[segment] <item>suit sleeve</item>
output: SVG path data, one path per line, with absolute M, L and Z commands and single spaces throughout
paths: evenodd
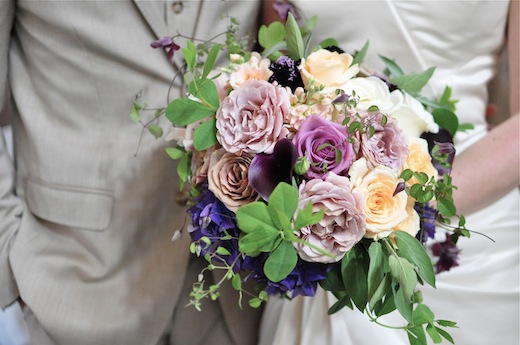
M 23 208 L 21 200 L 14 195 L 15 175 L 15 170 L 13 162 L 7 150 L 5 141 L 3 135 L 0 134 L 0 308 L 4 308 L 14 302 L 19 295 L 17 287 L 10 266 L 8 258 L 10 248 L 20 223 L 20 219 Z M 0 110 L 6 111 L 7 106 L 5 102 L 8 88 L 7 74 L 8 75 L 8 54 L 15 7 L 14 0 L 0 0 Z

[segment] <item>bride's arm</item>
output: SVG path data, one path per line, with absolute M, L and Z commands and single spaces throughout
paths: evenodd
M 510 13 L 508 27 L 508 44 L 510 80 L 511 117 L 490 131 L 488 135 L 460 155 L 456 157 L 452 171 L 453 183 L 459 188 L 453 193 L 458 213 L 467 215 L 490 204 L 520 185 L 520 129 L 519 100 L 520 96 L 519 81 L 520 76 L 519 67 L 519 1 L 511 1 Z

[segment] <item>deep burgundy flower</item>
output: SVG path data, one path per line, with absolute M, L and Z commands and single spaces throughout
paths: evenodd
M 178 45 L 174 42 L 172 37 L 167 36 L 160 39 L 152 42 L 151 45 L 152 48 L 163 48 L 167 54 L 168 60 L 173 63 L 173 58 L 176 51 L 180 49 L 180 46 Z
M 299 72 L 298 67 L 300 60 L 296 61 L 286 56 L 282 56 L 277 59 L 277 61 L 271 64 L 270 69 L 273 73 L 269 80 L 270 84 L 276 81 L 279 85 L 290 87 L 293 93 L 297 87 L 304 87 L 303 81 Z
M 447 233 L 445 242 L 438 242 L 432 245 L 432 252 L 434 256 L 440 257 L 435 265 L 436 273 L 439 273 L 445 271 L 449 271 L 453 267 L 459 266 L 458 259 L 458 254 L 460 253 L 460 249 L 457 248 L 456 244 L 452 242 L 451 238 Z

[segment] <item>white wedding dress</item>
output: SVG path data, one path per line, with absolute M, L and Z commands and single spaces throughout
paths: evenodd
M 485 115 L 487 100 L 486 84 L 494 74 L 498 53 L 502 47 L 509 2 L 503 1 L 294 1 L 306 16 L 319 15 L 314 36 L 316 43 L 327 37 L 335 37 L 345 51 L 352 52 L 361 49 L 366 40 L 371 41 L 365 63 L 371 67 L 380 69 L 384 67 L 379 59 L 378 54 L 395 59 L 405 72 L 419 72 L 436 65 L 436 70 L 430 84 L 423 92 L 428 97 L 439 96 L 445 85 L 451 85 L 455 99 L 459 99 L 457 111 L 460 121 L 474 123 L 475 130 L 456 137 L 456 146 L 459 153 L 485 134 L 487 130 Z M 436 318 L 457 321 L 459 329 L 447 329 L 458 345 L 519 345 L 519 192 L 516 188 L 508 195 L 489 207 L 467 217 L 467 228 L 489 235 L 495 242 L 478 235 L 459 241 L 461 265 L 437 276 L 437 289 L 422 287 L 424 302 L 434 311 Z M 315 298 L 299 297 L 291 301 L 271 297 L 264 314 L 260 345 L 392 345 L 409 344 L 405 332 L 385 329 L 369 321 L 367 316 L 347 308 L 329 317 L 326 310 L 336 301 L 332 295 L 319 289 Z M 394 313 L 384 320 L 390 324 L 403 325 L 400 315 Z M 486 174 L 484 165 L 479 172 Z M 491 180 L 500 176 L 488 176 Z

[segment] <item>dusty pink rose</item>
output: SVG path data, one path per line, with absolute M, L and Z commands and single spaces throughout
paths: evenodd
M 202 151 L 193 151 L 191 162 L 192 179 L 193 185 L 199 186 L 206 182 L 212 153 L 215 151 L 215 147 L 211 147 L 210 149 Z
M 289 96 L 285 88 L 265 81 L 253 80 L 234 90 L 225 98 L 216 114 L 217 140 L 228 152 L 237 153 L 243 152 L 254 153 L 272 153 L 274 146 L 278 140 L 287 136 L 288 130 L 283 126 L 283 121 L 289 110 L 290 106 Z
M 301 258 L 306 261 L 326 263 L 339 261 L 352 247 L 362 239 L 365 234 L 365 217 L 363 213 L 364 203 L 361 195 L 352 192 L 349 186 L 350 182 L 347 177 L 339 176 L 333 173 L 329 173 L 324 180 L 314 179 L 300 185 L 299 209 L 303 209 L 310 201 L 313 205 L 314 212 L 324 209 L 326 214 L 319 223 L 310 227 L 300 229 L 299 237 L 303 239 L 333 255 L 334 259 L 324 255 L 306 245 L 294 244 Z
M 248 179 L 248 172 L 252 157 L 250 154 L 244 154 L 240 156 L 227 152 L 223 148 L 212 153 L 208 174 L 208 189 L 213 192 L 218 199 L 225 204 L 227 208 L 234 212 L 241 206 L 256 200 L 258 196 L 249 184 Z
M 376 130 L 371 137 L 369 131 L 362 135 L 361 142 L 361 150 L 363 155 L 367 160 L 367 164 L 369 168 L 374 168 L 379 165 L 383 165 L 390 168 L 395 171 L 400 171 L 408 156 L 408 141 L 407 137 L 398 126 L 395 120 L 391 117 L 387 117 L 387 122 L 384 126 L 381 123 L 383 116 L 381 113 L 374 115 L 369 115 L 365 120 L 367 124 L 372 126 Z

